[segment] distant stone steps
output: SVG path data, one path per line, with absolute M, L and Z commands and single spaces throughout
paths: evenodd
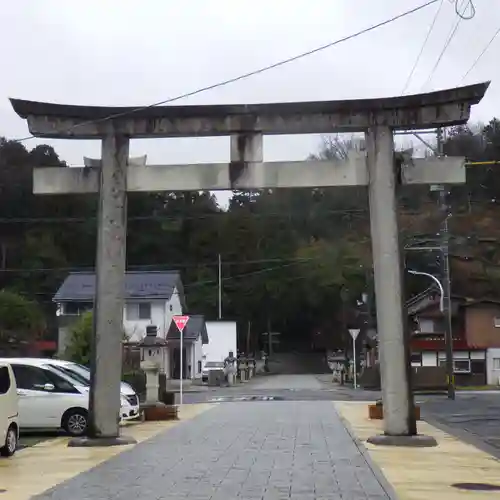
M 271 373 L 278 374 L 321 374 L 330 373 L 324 354 L 320 353 L 302 352 L 291 352 L 287 353 L 279 353 L 273 354 L 269 361 L 269 369 Z

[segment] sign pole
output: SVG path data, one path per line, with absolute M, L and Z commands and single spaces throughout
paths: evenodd
M 353 372 L 354 384 L 354 388 L 357 389 L 357 374 L 356 365 L 357 367 L 356 360 L 356 345 L 355 338 L 353 338 Z
M 184 377 L 183 368 L 183 360 L 184 356 L 183 349 L 183 332 L 181 328 L 180 331 L 180 383 L 179 402 L 181 407 L 183 403 L 183 375 Z
M 356 366 L 357 368 L 356 359 L 356 339 L 360 331 L 360 329 L 349 329 L 349 332 L 352 338 L 353 342 L 353 377 L 354 389 L 357 389 L 357 371 Z
M 184 351 L 183 340 L 183 332 L 189 320 L 189 316 L 173 316 L 173 320 L 177 327 L 179 331 L 180 335 L 180 380 L 179 403 L 181 407 L 183 403 L 183 394 L 184 360 L 184 356 L 183 349 Z

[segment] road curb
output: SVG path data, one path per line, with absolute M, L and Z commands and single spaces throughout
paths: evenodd
M 370 455 L 362 440 L 359 439 L 355 434 L 348 420 L 342 416 L 340 412 L 337 409 L 334 402 L 333 406 L 336 413 L 351 438 L 362 455 L 365 461 L 389 499 L 390 500 L 399 500 L 395 490 L 391 483 L 387 479 L 379 467 Z

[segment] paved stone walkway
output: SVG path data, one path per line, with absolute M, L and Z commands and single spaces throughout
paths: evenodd
M 178 500 L 182 499 L 203 500 L 264 499 L 329 500 L 380 500 L 389 498 L 373 472 L 345 429 L 331 402 L 263 402 L 222 404 L 147 441 L 37 497 L 38 500 L 100 500 L 104 499 L 129 500 Z

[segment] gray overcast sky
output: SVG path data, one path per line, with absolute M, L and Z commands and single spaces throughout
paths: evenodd
M 142 0 L 88 0 L 81 2 L 62 0 L 20 0 L 3 3 L 0 18 L 0 42 L 3 49 L 4 70 L 0 79 L 0 135 L 15 138 L 27 135 L 27 126 L 11 109 L 8 97 L 74 104 L 115 105 L 143 105 L 177 95 L 261 67 L 347 35 L 421 4 L 425 0 Z M 176 103 L 201 104 L 343 99 L 396 95 L 400 94 L 437 8 L 436 4 L 407 18 L 307 58 L 268 72 Z M 421 89 L 457 17 L 449 0 L 444 0 L 444 5 L 408 91 L 414 93 L 459 85 L 462 77 L 500 24 L 500 0 L 475 0 L 477 13 L 474 19 L 462 22 L 429 86 Z M 147 154 L 149 163 L 170 163 L 224 161 L 230 157 L 228 138 L 132 141 L 131 155 Z M 485 121 L 500 114 L 500 36 L 463 84 L 493 80 L 484 101 L 474 109 L 473 119 Z M 264 144 L 266 160 L 301 159 L 317 147 L 320 138 L 313 136 L 293 137 L 269 137 Z M 83 155 L 100 156 L 97 141 L 49 141 L 63 158 L 73 164 L 81 164 Z M 25 144 L 30 148 L 38 143 L 33 139 Z

